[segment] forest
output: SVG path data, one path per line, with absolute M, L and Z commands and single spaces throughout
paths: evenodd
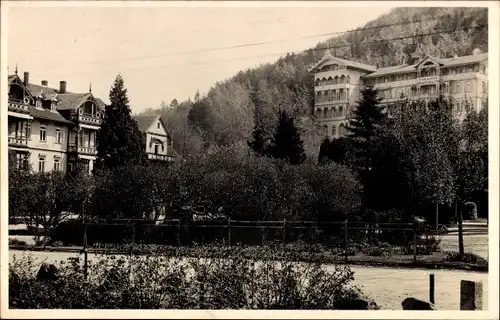
M 327 49 L 340 58 L 348 59 L 381 67 L 400 64 L 405 55 L 416 52 L 444 58 L 471 54 L 474 49 L 478 48 L 484 52 L 488 52 L 488 8 L 473 8 L 429 7 L 427 8 L 397 8 L 368 23 L 360 28 L 329 39 L 299 53 L 291 53 L 279 58 L 275 63 L 261 65 L 255 68 L 241 71 L 228 80 L 215 83 L 204 96 L 196 92 L 193 98 L 186 101 L 171 100 L 170 104 L 164 102 L 157 108 L 148 108 L 144 114 L 161 114 L 165 119 L 174 138 L 174 147 L 179 154 L 186 156 L 209 152 L 215 148 L 244 142 L 249 138 L 256 122 L 266 136 L 271 137 L 275 129 L 280 110 L 285 110 L 294 116 L 301 131 L 307 157 L 317 157 L 322 138 L 322 133 L 315 124 L 316 122 L 312 114 L 313 101 L 313 76 L 307 69 L 320 59 Z

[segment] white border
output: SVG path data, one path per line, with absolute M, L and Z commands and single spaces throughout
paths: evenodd
M 92 318 L 115 318 L 120 319 L 145 318 L 253 318 L 257 319 L 268 318 L 287 318 L 296 319 L 300 318 L 323 319 L 330 318 L 405 319 L 492 319 L 499 317 L 498 299 L 498 235 L 499 153 L 498 124 L 500 103 L 498 94 L 499 82 L 498 74 L 499 68 L 498 60 L 499 54 L 499 3 L 494 1 L 465 2 L 461 1 L 399 1 L 381 1 L 377 2 L 369 1 L 349 2 L 345 1 L 325 2 L 280 2 L 205 2 L 179 1 L 171 2 L 105 1 L 1 1 L 1 49 L 0 106 L 1 132 L 0 137 L 1 153 L 1 168 L 0 173 L 2 190 L 0 198 L 1 226 L 1 244 L 4 250 L 0 250 L 1 256 L 1 302 L 0 309 L 2 318 L 73 318 L 77 319 Z M 8 271 L 8 233 L 7 134 L 7 83 L 7 57 L 8 21 L 7 8 L 22 6 L 39 7 L 196 7 L 343 7 L 406 7 L 450 7 L 454 6 L 469 7 L 489 7 L 489 13 L 489 104 L 489 183 L 489 259 L 490 265 L 488 289 L 488 311 L 467 312 L 453 311 L 436 311 L 432 312 L 414 311 L 263 311 L 216 311 L 160 310 L 150 311 L 122 310 L 118 311 L 104 310 L 67 311 L 57 310 L 28 310 L 24 311 L 8 310 L 8 291 L 7 287 Z

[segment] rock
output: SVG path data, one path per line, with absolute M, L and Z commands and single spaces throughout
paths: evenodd
M 379 308 L 377 305 L 374 300 L 370 299 L 357 298 L 355 299 L 346 301 L 337 307 L 338 310 L 378 310 Z
M 59 276 L 58 275 L 58 270 L 56 266 L 52 264 L 48 264 L 44 263 L 40 268 L 37 275 L 37 280 L 40 281 L 54 281 L 58 280 Z
M 417 299 L 410 297 L 403 300 L 402 304 L 403 310 L 435 310 L 433 305 L 430 303 Z

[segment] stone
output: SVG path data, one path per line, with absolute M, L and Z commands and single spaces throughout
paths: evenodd
M 37 275 L 37 280 L 40 281 L 54 281 L 58 280 L 59 276 L 58 275 L 58 270 L 56 266 L 52 264 L 48 264 L 44 263 L 40 268 Z
M 402 303 L 403 310 L 435 310 L 433 305 L 431 303 L 411 297 L 404 299 Z
M 465 280 L 461 280 L 460 293 L 460 310 L 482 310 L 482 282 L 477 282 Z

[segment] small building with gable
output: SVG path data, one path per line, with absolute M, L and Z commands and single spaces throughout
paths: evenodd
M 137 122 L 139 129 L 143 135 L 145 143 L 145 149 L 148 159 L 148 160 L 156 162 L 171 162 L 178 158 L 178 155 L 173 148 L 173 140 L 171 135 L 167 128 L 166 123 L 160 115 L 137 115 L 132 118 Z

